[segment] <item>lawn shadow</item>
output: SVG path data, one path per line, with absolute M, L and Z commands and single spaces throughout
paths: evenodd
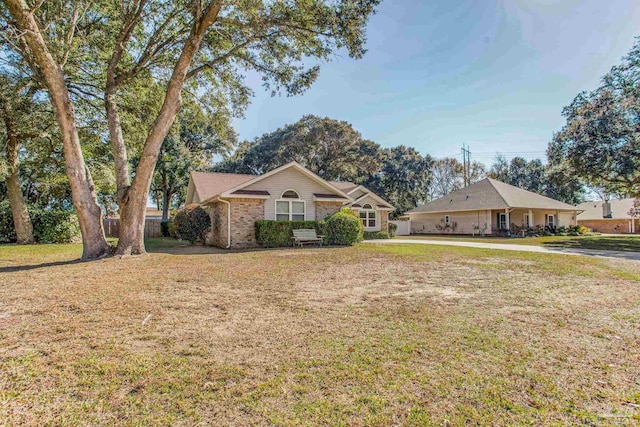
M 271 251 L 279 251 L 294 250 L 299 251 L 303 254 L 307 250 L 320 250 L 342 248 L 346 246 L 306 246 L 302 248 L 288 247 L 278 247 L 270 248 L 260 247 L 246 248 L 226 249 L 212 246 L 194 245 L 185 244 L 180 246 L 177 245 L 169 247 L 155 247 L 146 249 L 148 253 L 154 253 L 174 255 L 228 255 L 242 253 L 247 253 Z
M 545 242 L 541 245 L 554 249 L 560 249 L 558 248 L 579 250 L 583 249 L 605 251 L 632 252 L 640 252 L 640 239 L 636 236 L 606 237 L 602 237 L 586 237 L 578 239 L 570 239 Z
M 0 273 L 7 273 L 25 271 L 41 268 L 53 267 L 58 266 L 69 265 L 81 263 L 87 261 L 82 261 L 78 259 L 73 259 L 75 260 L 70 260 L 51 262 L 37 264 L 0 267 Z

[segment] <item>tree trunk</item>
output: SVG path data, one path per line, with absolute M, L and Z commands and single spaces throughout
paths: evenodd
M 159 113 L 145 141 L 144 147 L 131 185 L 128 189 L 126 199 L 120 208 L 120 237 L 116 251 L 117 255 L 132 255 L 145 253 L 144 240 L 144 222 L 148 195 L 155 167 L 162 143 L 169 131 L 181 107 L 181 91 L 193 58 L 200 46 L 201 41 L 209 28 L 215 22 L 223 2 L 219 0 L 212 3 L 202 16 L 197 18 L 192 27 L 190 35 L 187 39 L 168 83 L 164 101 Z
M 162 220 L 166 222 L 169 218 L 169 207 L 171 196 L 169 190 L 165 187 L 163 190 L 162 212 Z
M 70 96 L 61 70 L 49 51 L 41 32 L 31 11 L 24 0 L 4 0 L 24 37 L 43 76 L 54 106 L 56 117 L 60 127 L 65 158 L 66 170 L 72 192 L 73 204 L 77 213 L 83 240 L 83 260 L 100 258 L 109 254 L 109 246 L 105 239 L 102 221 L 102 211 L 97 202 L 94 185 L 90 174 L 86 166 L 80 145 L 75 119 L 74 106 Z
M 8 137 L 7 150 L 8 175 L 6 179 L 8 197 L 13 219 L 18 244 L 31 244 L 35 242 L 32 223 L 27 209 L 19 179 L 19 160 L 18 156 L 19 144 L 18 137 L 13 121 L 7 116 L 5 116 L 5 124 Z

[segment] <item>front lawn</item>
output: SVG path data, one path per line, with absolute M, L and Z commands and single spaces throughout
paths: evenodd
M 153 240 L 149 246 L 155 253 L 143 257 L 113 258 L 87 263 L 71 262 L 80 255 L 80 245 L 0 246 L 0 424 L 17 425 L 392 425 L 634 425 L 640 422 L 640 277 L 638 262 L 426 245 L 361 245 L 353 248 L 305 249 L 234 252 L 188 247 L 170 240 Z
M 640 236 L 630 236 L 626 235 L 614 236 L 555 236 L 533 237 L 522 238 L 516 237 L 484 237 L 462 236 L 422 235 L 414 235 L 412 236 L 396 236 L 395 239 L 429 240 L 462 241 L 490 243 L 511 244 L 584 249 L 624 251 L 640 252 Z

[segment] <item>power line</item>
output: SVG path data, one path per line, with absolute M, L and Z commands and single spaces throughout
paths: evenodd
M 465 145 L 463 142 L 462 151 L 463 156 L 464 176 L 464 183 L 465 187 L 469 185 L 470 185 L 470 160 L 471 152 L 469 151 L 469 147 L 467 144 L 465 149 Z

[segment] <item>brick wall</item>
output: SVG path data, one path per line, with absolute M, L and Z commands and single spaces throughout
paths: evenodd
M 221 202 L 217 202 L 213 204 L 205 207 L 205 209 L 209 212 L 211 220 L 211 230 L 206 239 L 206 244 L 221 247 L 226 247 L 227 243 L 227 205 Z
M 379 211 L 381 223 L 381 231 L 389 231 L 388 226 L 389 211 Z
M 606 233 L 621 234 L 629 234 L 629 225 L 630 221 L 626 219 L 610 219 L 608 220 L 578 220 L 578 224 L 586 227 L 596 232 Z M 635 231 L 636 233 L 640 233 L 638 221 L 636 218 Z
M 249 248 L 258 246 L 255 237 L 255 221 L 263 219 L 265 210 L 264 204 L 264 200 L 260 199 L 235 199 L 231 201 L 231 248 Z
M 338 202 L 315 202 L 315 220 L 322 220 L 335 213 L 340 211 L 341 207 L 342 207 L 342 203 Z

